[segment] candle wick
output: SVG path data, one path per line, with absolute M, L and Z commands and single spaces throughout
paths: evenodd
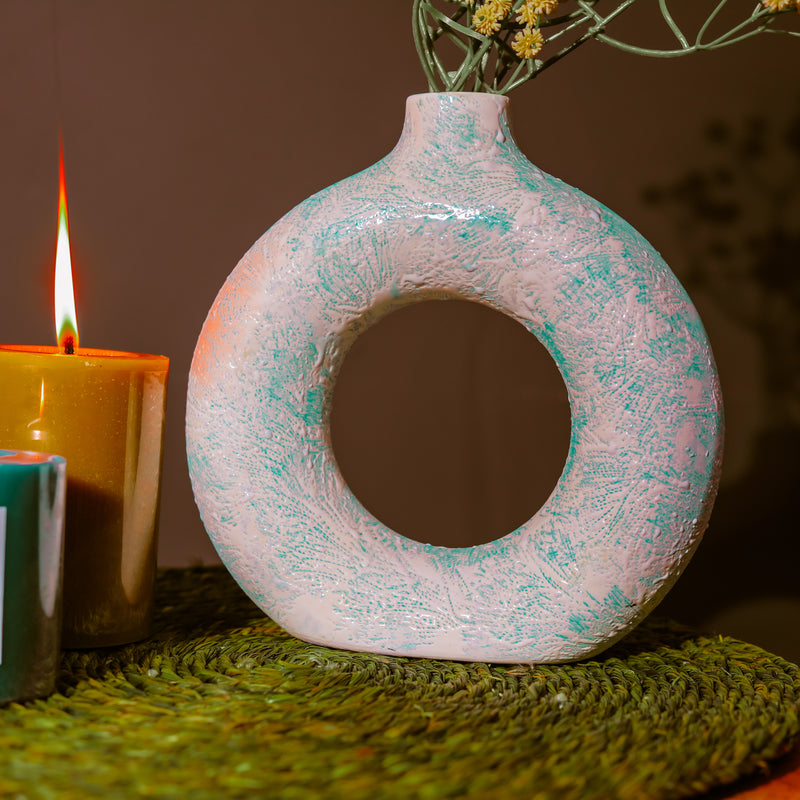
M 70 355 L 74 355 L 74 338 L 70 336 L 65 339 L 64 344 L 64 353 Z

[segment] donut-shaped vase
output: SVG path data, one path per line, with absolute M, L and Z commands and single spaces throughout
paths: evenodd
M 224 284 L 205 322 L 192 362 L 187 405 L 187 450 L 194 493 L 204 524 L 224 564 L 255 603 L 286 630 L 307 641 L 348 649 L 407 656 L 499 662 L 562 662 L 596 655 L 635 626 L 660 600 L 688 562 L 707 525 L 717 486 L 722 450 L 722 410 L 718 377 L 705 331 L 684 289 L 657 253 L 632 227 L 599 203 L 536 168 L 520 152 L 508 131 L 506 98 L 478 93 L 417 95 L 409 98 L 402 137 L 393 151 L 376 165 L 309 198 L 283 217 L 254 244 Z M 572 419 L 569 452 L 563 472 L 547 501 L 525 524 L 494 542 L 451 549 L 415 542 L 391 530 L 367 511 L 344 482 L 333 454 L 329 427 L 332 390 L 344 356 L 359 334 L 398 306 L 446 297 L 482 303 L 517 320 L 548 349 L 567 384 Z

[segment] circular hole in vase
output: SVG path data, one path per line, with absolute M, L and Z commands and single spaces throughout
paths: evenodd
M 549 353 L 521 324 L 492 308 L 462 300 L 430 300 L 402 307 L 381 319 L 354 342 L 342 365 L 333 392 L 330 429 L 333 451 L 344 478 L 361 503 L 378 519 L 398 533 L 416 541 L 450 547 L 466 547 L 497 540 L 529 520 L 546 500 L 561 474 L 569 449 L 570 413 L 566 387 Z

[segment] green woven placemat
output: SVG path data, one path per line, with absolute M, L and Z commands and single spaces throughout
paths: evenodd
M 48 699 L 0 708 L 0 795 L 21 798 L 109 798 L 143 796 L 158 798 L 428 798 L 463 797 L 603 800 L 682 798 L 738 778 L 789 749 L 798 737 L 799 668 L 754 646 L 731 639 L 701 635 L 663 620 L 650 620 L 604 656 L 584 663 L 555 666 L 499 666 L 377 656 L 338 651 L 295 640 L 262 615 L 245 597 L 222 567 L 162 571 L 158 581 L 156 635 L 145 643 L 102 651 L 65 652 L 57 693 Z

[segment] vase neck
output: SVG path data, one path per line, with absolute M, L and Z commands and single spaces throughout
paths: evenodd
M 508 97 L 478 92 L 472 93 L 435 93 L 412 95 L 407 99 L 405 120 L 402 135 L 394 152 L 407 157 L 424 154 L 431 155 L 438 153 L 451 160 L 471 162 L 480 154 L 497 151 L 498 146 L 512 140 L 507 117 Z

